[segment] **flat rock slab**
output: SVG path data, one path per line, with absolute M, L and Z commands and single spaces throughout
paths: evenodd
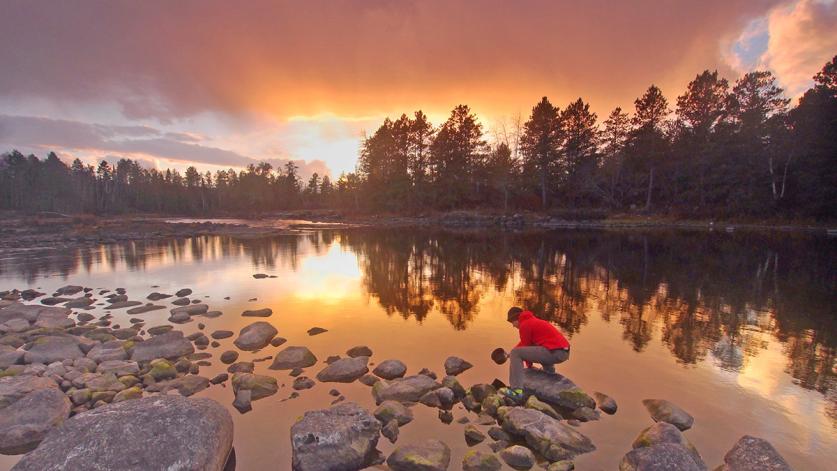
M 655 422 L 664 422 L 672 424 L 682 431 L 688 430 L 694 424 L 694 418 L 684 410 L 675 404 L 669 401 L 660 399 L 645 399 L 642 402 Z
M 368 357 L 362 357 L 352 358 L 342 358 L 330 364 L 317 374 L 317 379 L 322 382 L 334 382 L 349 383 L 354 381 L 369 372 L 368 365 Z
M 575 456 L 595 450 L 595 447 L 590 439 L 573 428 L 537 410 L 520 407 L 513 407 L 502 418 L 502 429 L 510 434 L 524 439 L 529 446 L 551 461 L 557 461 L 571 459 Z
M 128 310 L 127 313 L 130 315 L 136 315 L 163 309 L 165 309 L 165 306 L 159 305 L 150 304 L 146 304 L 146 305 L 135 307 Z
M 250 324 L 241 329 L 238 337 L 233 343 L 240 349 L 249 351 L 256 350 L 266 347 L 270 342 L 278 333 L 277 329 L 267 322 L 261 321 Z
M 251 310 L 245 310 L 242 314 L 243 317 L 268 317 L 272 315 L 273 311 L 269 308 L 263 308 L 265 309 Z
M 415 375 L 397 379 L 388 382 L 380 381 L 373 385 L 372 392 L 377 404 L 390 400 L 412 402 L 417 402 L 427 393 L 442 386 L 430 377 L 423 375 Z
M 233 424 L 231 416 L 223 406 L 210 399 L 192 399 L 176 396 L 155 396 L 117 403 L 74 416 L 48 434 L 39 447 L 26 455 L 11 469 L 18 471 L 99 470 L 118 470 L 141 471 L 154 469 L 222 471 L 231 449 L 233 437 Z
M 619 471 L 655 471 L 659 470 L 674 471 L 704 471 L 706 467 L 701 467 L 694 461 L 690 452 L 683 446 L 673 443 L 661 443 L 650 447 L 635 448 L 624 456 L 619 467 Z M 761 470 L 765 468 L 757 468 Z
M 49 378 L 29 375 L 22 375 L 18 376 L 11 376 L 0 378 L 0 410 L 17 401 L 31 392 L 42 389 L 57 389 L 59 385 Z
M 377 447 L 381 426 L 379 422 L 367 411 L 355 403 L 348 402 L 339 404 L 328 409 L 305 412 L 303 417 L 291 427 L 291 439 L 293 455 L 292 461 L 294 470 L 301 471 L 360 470 L 377 463 L 379 454 Z
M 724 457 L 724 463 L 717 471 L 791 471 L 791 467 L 770 443 L 760 438 L 744 435 Z
M 187 314 L 191 316 L 203 314 L 208 311 L 208 305 L 204 304 L 189 304 L 191 305 L 182 306 L 169 310 L 172 315 L 183 313 Z
M 147 340 L 135 344 L 131 357 L 133 361 L 148 361 L 159 358 L 168 358 L 172 359 L 187 355 L 194 353 L 195 349 L 191 342 L 184 338 L 182 332 L 176 331 L 172 331 L 154 336 Z
M 450 463 L 451 453 L 450 448 L 444 443 L 438 440 L 432 439 L 420 442 L 403 445 L 396 448 L 387 460 L 387 465 L 394 471 L 443 471 L 447 470 Z
M 79 346 L 79 342 L 75 337 L 65 336 L 44 336 L 36 339 L 29 350 L 24 355 L 24 363 L 39 363 L 48 364 L 57 361 L 62 361 L 66 359 L 74 359 L 83 357 L 84 354 Z
M 116 302 L 109 305 L 103 308 L 107 310 L 122 309 L 141 305 L 144 303 L 137 301 L 119 301 L 121 302 Z
M 317 358 L 307 347 L 299 346 L 288 346 L 274 356 L 273 362 L 269 368 L 275 370 L 291 370 L 297 368 L 306 368 L 317 364 Z
M 69 417 L 71 404 L 66 395 L 57 388 L 44 388 L 30 392 L 12 404 L 0 410 L 0 453 L 9 455 L 22 454 L 33 450 L 53 428 L 61 424 Z
M 596 407 L 595 401 L 569 379 L 559 374 L 551 374 L 535 369 L 524 369 L 523 388 L 526 394 L 533 394 L 539 399 L 551 405 L 573 411 L 582 407 L 588 407 L 592 409 Z

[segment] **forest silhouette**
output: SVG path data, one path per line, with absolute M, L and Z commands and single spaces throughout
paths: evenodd
M 814 78 L 814 84 L 793 108 L 769 71 L 748 72 L 733 83 L 708 70 L 697 75 L 673 104 L 652 84 L 629 111 L 617 107 L 602 122 L 581 97 L 560 109 L 545 97 L 534 106 L 528 119 L 507 119 L 487 132 L 469 106 L 457 105 L 444 123 L 435 127 L 422 111 L 386 120 L 362 141 L 356 170 L 333 179 L 315 174 L 303 182 L 293 162 L 277 170 L 265 162 L 234 170 L 201 173 L 193 166 L 184 171 L 147 169 L 131 158 L 89 166 L 76 159 L 69 167 L 52 151 L 43 159 L 11 150 L 0 159 L 0 209 L 104 214 L 138 212 L 181 214 L 253 213 L 302 208 L 324 208 L 363 212 L 418 213 L 428 210 L 488 209 L 552 211 L 569 210 L 584 214 L 632 211 L 694 217 L 723 217 L 746 216 L 834 220 L 837 215 L 837 55 Z

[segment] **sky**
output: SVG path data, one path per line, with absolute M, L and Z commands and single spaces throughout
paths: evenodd
M 837 53 L 837 0 L 584 1 L 346 0 L 269 1 L 159 0 L 101 2 L 92 0 L 0 0 L 0 152 L 16 149 L 41 156 L 52 150 L 67 162 L 77 157 L 89 162 L 130 157 L 149 167 L 183 169 L 192 164 L 202 171 L 241 167 L 264 160 L 278 167 L 294 160 L 305 177 L 313 172 L 335 176 L 354 169 L 362 136 L 375 130 L 384 119 L 421 109 L 438 125 L 458 103 L 470 105 L 489 133 L 517 115 L 525 119 L 542 95 L 561 107 L 581 96 L 601 118 L 618 105 L 628 110 L 649 85 L 656 83 L 673 103 L 692 78 L 705 69 L 716 70 L 731 81 L 754 68 L 771 70 L 793 99 L 811 85 L 811 77 Z

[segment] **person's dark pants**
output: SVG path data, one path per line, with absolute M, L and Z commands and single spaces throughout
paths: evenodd
M 509 379 L 510 387 L 515 389 L 522 388 L 524 368 L 524 362 L 539 363 L 543 368 L 545 372 L 555 373 L 554 365 L 566 361 L 569 356 L 569 351 L 561 349 L 555 350 L 550 350 L 541 346 L 525 346 L 512 349 L 510 355 L 510 375 Z

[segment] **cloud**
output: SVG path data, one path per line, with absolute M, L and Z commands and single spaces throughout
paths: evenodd
M 592 0 L 583 2 L 528 1 L 524 2 L 421 0 L 385 1 L 313 0 L 305 2 L 252 1 L 233 4 L 219 0 L 146 1 L 140 2 L 5 2 L 0 23 L 5 38 L 0 44 L 0 95 L 33 96 L 69 103 L 108 101 L 118 103 L 127 117 L 172 120 L 206 112 L 236 114 L 263 113 L 282 118 L 332 113 L 342 116 L 378 116 L 422 108 L 432 113 L 445 113 L 458 103 L 468 103 L 480 114 L 504 114 L 528 109 L 544 94 L 562 104 L 582 95 L 601 111 L 629 103 L 653 82 L 675 96 L 697 72 L 709 67 L 731 71 L 719 55 L 719 40 L 738 34 L 753 17 L 763 16 L 779 0 L 677 2 Z
M 243 167 L 261 161 L 232 151 L 193 143 L 200 139 L 190 134 L 163 132 L 149 126 L 128 126 L 92 124 L 74 121 L 22 116 L 0 115 L 0 151 L 15 149 L 42 156 L 50 151 L 55 151 L 68 160 L 79 154 L 94 156 L 96 160 L 116 161 L 120 158 L 127 157 L 140 161 L 145 166 L 151 168 L 165 168 L 165 162 L 162 166 L 155 163 L 155 158 L 186 164 L 205 164 L 217 167 Z M 322 160 L 306 160 L 285 158 L 266 159 L 276 168 L 284 167 L 285 162 L 293 160 L 300 169 L 300 174 L 306 178 L 316 171 L 321 175 L 330 173 Z

